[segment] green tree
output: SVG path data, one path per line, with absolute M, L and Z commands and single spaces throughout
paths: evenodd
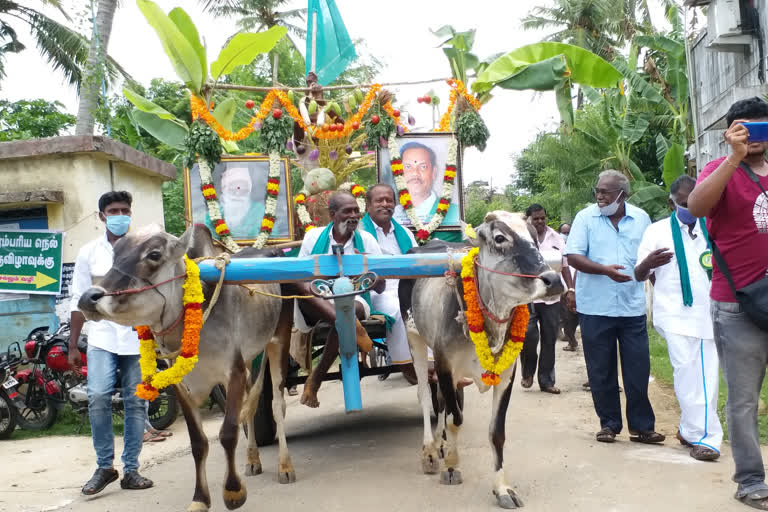
M 18 38 L 17 33 L 21 24 L 30 32 L 40 53 L 47 61 L 54 71 L 61 72 L 70 84 L 80 86 L 88 56 L 90 42 L 87 38 L 68 27 L 54 20 L 28 4 L 50 5 L 58 8 L 68 18 L 67 14 L 62 8 L 60 0 L 42 0 L 22 3 L 11 0 L 0 0 L 0 79 L 5 77 L 4 61 L 6 53 L 20 53 L 27 48 Z M 119 75 L 129 76 L 112 58 L 107 58 L 106 65 L 107 80 L 114 81 Z
M 5 100 L 0 100 L 0 141 L 7 141 L 58 136 L 66 129 L 74 125 L 76 117 L 61 111 L 63 106 L 59 101 L 52 102 L 42 99 L 35 100 L 23 100 L 12 102 Z

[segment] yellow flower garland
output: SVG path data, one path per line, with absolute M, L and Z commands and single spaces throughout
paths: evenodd
M 481 365 L 485 371 L 482 376 L 482 381 L 487 385 L 494 386 L 501 382 L 500 375 L 513 364 L 522 349 L 528 322 L 529 312 L 527 305 L 522 305 L 515 308 L 510 330 L 510 337 L 506 342 L 501 353 L 498 357 L 494 356 L 490 348 L 488 339 L 484 329 L 484 317 L 480 309 L 474 279 L 474 261 L 479 252 L 479 248 L 473 248 L 462 259 L 461 264 L 462 268 L 461 272 L 466 306 L 466 318 L 471 340 L 475 346 L 475 350 Z
M 185 255 L 186 277 L 183 287 L 184 322 L 181 351 L 179 356 L 171 367 L 158 373 L 156 354 L 157 345 L 151 330 L 148 326 L 137 326 L 136 328 L 140 341 L 140 365 L 143 382 L 137 386 L 136 395 L 143 399 L 152 401 L 159 395 L 159 390 L 180 382 L 194 367 L 198 359 L 199 342 L 202 325 L 202 305 L 204 298 L 200 277 L 200 272 L 197 264 Z

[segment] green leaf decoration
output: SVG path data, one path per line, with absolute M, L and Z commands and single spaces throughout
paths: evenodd
M 615 87 L 621 78 L 619 71 L 606 61 L 592 52 L 579 47 L 562 43 L 543 42 L 524 46 L 506 54 L 492 62 L 483 72 L 478 75 L 471 88 L 477 92 L 484 92 L 489 90 L 494 86 L 510 78 L 520 72 L 522 68 L 560 55 L 564 56 L 571 74 L 570 78 L 571 82 L 598 88 L 610 88 Z
M 227 98 L 218 104 L 212 113 L 213 117 L 217 120 L 222 127 L 231 132 L 234 117 L 236 112 L 236 102 L 234 98 Z M 235 141 L 228 141 L 221 139 L 222 146 L 227 153 L 234 153 L 239 151 L 239 147 Z
M 200 85 L 201 90 L 205 84 L 208 69 L 206 52 L 205 48 L 201 43 L 198 31 L 192 20 L 186 12 L 178 6 L 169 12 L 169 18 L 173 21 L 195 51 L 198 56 L 200 62 L 202 73 L 202 78 Z
M 234 36 L 221 51 L 218 57 L 211 65 L 211 75 L 213 80 L 218 80 L 220 76 L 228 74 L 237 66 L 250 64 L 256 57 L 271 50 L 275 45 L 287 32 L 287 27 L 274 26 L 265 32 L 253 33 L 239 33 Z
M 132 111 L 133 118 L 139 126 L 160 141 L 175 149 L 183 150 L 185 141 L 188 134 L 188 129 L 186 125 L 175 119 L 165 119 L 153 114 L 134 108 Z
M 175 23 L 161 10 L 159 6 L 150 0 L 137 0 L 137 5 L 149 23 L 155 30 L 160 39 L 167 54 L 179 78 L 195 94 L 199 96 L 204 73 L 198 54 Z
M 678 143 L 672 143 L 665 155 L 663 163 L 663 169 L 662 178 L 668 191 L 673 181 L 679 176 L 683 174 L 685 170 L 684 149 L 682 145 Z
M 174 115 L 166 110 L 162 107 L 145 98 L 129 88 L 125 87 L 123 91 L 124 96 L 140 111 L 153 114 L 163 119 L 177 119 Z

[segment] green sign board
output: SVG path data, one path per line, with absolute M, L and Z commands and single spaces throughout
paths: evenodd
M 0 292 L 9 293 L 59 294 L 61 289 L 62 257 L 62 233 L 42 230 L 0 230 Z

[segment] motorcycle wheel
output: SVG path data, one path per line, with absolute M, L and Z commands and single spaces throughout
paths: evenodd
M 0 389 L 0 439 L 9 439 L 17 425 L 17 415 L 14 407 L 4 390 Z
M 17 391 L 22 397 L 27 407 L 17 410 L 17 423 L 20 428 L 28 430 L 45 430 L 50 428 L 55 422 L 57 417 L 58 411 L 52 398 L 48 396 L 42 388 L 34 383 L 23 383 L 18 387 Z
M 160 390 L 158 397 L 154 401 L 150 402 L 148 411 L 149 421 L 153 428 L 157 430 L 162 430 L 167 429 L 170 425 L 174 423 L 179 413 L 179 404 L 173 387 L 168 387 Z

